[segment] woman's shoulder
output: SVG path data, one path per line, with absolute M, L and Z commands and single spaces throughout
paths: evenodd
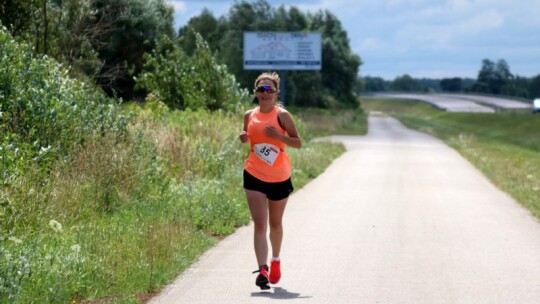
M 278 108 L 278 114 L 280 117 L 283 116 L 289 116 L 291 115 L 289 111 L 283 107 L 281 106 L 276 107 Z
M 248 116 L 252 114 L 257 108 L 253 108 L 248 110 L 244 113 L 244 116 Z
M 278 112 L 281 113 L 289 113 L 288 110 L 282 105 L 280 104 L 276 106 L 278 108 Z

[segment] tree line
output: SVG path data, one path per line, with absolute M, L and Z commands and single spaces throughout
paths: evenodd
M 366 92 L 400 91 L 405 92 L 459 92 L 483 94 L 500 95 L 530 99 L 536 98 L 540 96 L 540 74 L 530 78 L 524 77 L 511 73 L 509 64 L 502 58 L 495 62 L 489 59 L 484 59 L 482 63 L 476 79 L 455 77 L 451 78 L 435 79 L 416 79 L 407 74 L 396 77 L 392 82 L 379 77 L 366 76 L 361 78 L 363 85 L 362 90 Z
M 315 107 L 358 106 L 357 95 L 363 92 L 383 91 L 464 92 L 502 95 L 530 98 L 540 97 L 540 75 L 530 78 L 514 75 L 504 58 L 496 62 L 484 58 L 476 79 L 463 78 L 417 79 L 407 74 L 397 77 L 391 81 L 371 76 L 357 77 L 362 59 L 352 52 L 347 34 L 338 18 L 328 10 L 305 12 L 294 6 L 273 7 L 265 0 L 235 2 L 227 14 L 216 18 L 208 9 L 192 19 L 175 33 L 172 7 L 163 0 L 6 0 L 0 3 L 0 21 L 17 40 L 30 44 L 36 56 L 46 55 L 70 67 L 71 73 L 95 84 L 109 95 L 128 100 L 142 100 L 150 93 L 173 108 L 183 109 L 203 106 L 212 110 L 229 106 L 228 98 L 238 101 L 246 99 L 253 85 L 253 80 L 260 71 L 243 71 L 243 31 L 320 31 L 322 35 L 322 71 L 289 71 L 287 79 L 287 102 L 294 105 Z M 205 85 L 214 86 L 207 91 Z
M 0 4 L 1 22 L 17 40 L 33 45 L 35 55 L 46 55 L 70 67 L 75 75 L 91 79 L 108 93 L 129 99 L 135 97 L 133 76 L 141 72 L 143 65 L 143 55 L 155 47 L 157 39 L 162 35 L 173 36 L 173 9 L 162 0 L 9 0 Z
M 47 55 L 70 67 L 73 74 L 90 80 L 111 96 L 121 97 L 126 100 L 143 99 L 152 92 L 169 105 L 178 108 L 192 107 L 202 102 L 201 98 L 209 98 L 206 107 L 214 109 L 226 104 L 227 93 L 226 86 L 235 86 L 235 98 L 245 96 L 245 90 L 251 90 L 255 76 L 262 71 L 243 71 L 243 31 L 320 31 L 322 35 L 322 71 L 288 72 L 286 100 L 292 105 L 317 107 L 357 106 L 358 72 L 362 62 L 359 56 L 352 53 L 347 35 L 338 18 L 328 10 L 307 13 L 294 6 L 287 8 L 283 6 L 273 7 L 265 0 L 235 2 L 226 15 L 216 18 L 208 9 L 193 18 L 176 33 L 173 26 L 173 8 L 163 0 L 7 0 L 0 3 L 0 21 L 16 39 L 32 45 L 35 55 Z M 221 83 L 208 94 L 203 87 L 210 80 Z M 159 79 L 165 75 L 174 76 Z
M 217 19 L 207 10 L 203 11 L 201 15 L 191 19 L 186 26 L 180 29 L 180 42 L 183 48 L 189 52 L 193 47 L 193 33 L 197 32 L 201 34 L 216 51 L 220 62 L 226 64 L 242 85 L 248 88 L 252 87 L 253 80 L 260 71 L 244 71 L 242 58 L 243 50 L 243 31 L 320 31 L 322 36 L 322 71 L 305 71 L 289 72 L 287 79 L 287 101 L 295 105 L 306 106 L 331 107 L 339 104 L 356 105 L 357 101 L 355 94 L 357 83 L 358 70 L 362 62 L 359 56 L 352 53 L 347 35 L 338 18 L 329 11 L 319 11 L 315 13 L 305 13 L 293 6 L 288 9 L 282 6 L 276 8 L 271 6 L 267 1 L 260 0 L 252 3 L 244 1 L 234 4 L 227 15 Z

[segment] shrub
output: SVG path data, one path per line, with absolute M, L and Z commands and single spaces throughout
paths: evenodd
M 151 55 L 146 56 L 145 72 L 137 80 L 138 87 L 150 91 L 160 100 L 173 109 L 190 109 L 195 110 L 200 109 L 236 111 L 240 108 L 242 103 L 248 100 L 248 93 L 245 89 L 241 89 L 234 76 L 228 72 L 226 66 L 218 64 L 208 45 L 199 34 L 196 34 L 197 49 L 192 56 L 187 56 L 179 46 L 166 37 L 162 38 L 156 49 Z
M 0 28 L 0 67 L 0 127 L 1 141 L 0 161 L 2 168 L 1 176 L 5 185 L 18 176 L 30 163 L 37 164 L 41 171 L 47 171 L 53 161 L 66 154 L 74 143 L 83 143 L 89 137 L 106 131 L 120 133 L 124 132 L 127 125 L 127 118 L 119 113 L 114 101 L 85 83 L 73 79 L 68 76 L 68 70 L 53 60 L 46 57 L 34 58 L 30 46 L 16 43 L 4 28 Z

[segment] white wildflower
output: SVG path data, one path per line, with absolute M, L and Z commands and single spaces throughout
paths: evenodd
M 74 244 L 76 245 L 72 245 L 71 248 L 72 251 L 78 254 L 79 252 L 80 254 L 81 246 L 78 244 Z
M 533 187 L 533 191 L 539 191 L 540 189 L 540 187 Z
M 526 179 L 533 179 L 534 176 L 530 174 L 529 173 L 526 177 L 528 178 Z
M 8 239 L 16 244 L 21 244 L 22 242 L 22 240 L 15 237 L 14 236 L 10 236 Z
M 49 150 L 50 150 L 51 146 L 50 145 L 46 147 L 41 147 L 39 153 L 39 155 L 41 155 L 45 153 Z
M 62 230 L 62 226 L 59 222 L 55 220 L 52 220 L 49 222 L 49 226 L 56 232 L 61 232 Z

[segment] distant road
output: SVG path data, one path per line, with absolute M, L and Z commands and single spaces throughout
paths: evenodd
M 431 94 L 385 93 L 377 93 L 375 96 L 378 97 L 418 100 L 426 102 L 442 110 L 450 112 L 474 112 L 493 113 L 499 110 L 524 110 L 531 109 L 532 105 L 527 103 L 505 98 L 481 96 L 477 95 L 457 94 Z
M 257 267 L 253 249 L 252 225 L 242 228 L 222 241 L 149 303 L 155 304 L 262 303 L 303 303 L 330 304 L 353 303 L 386 304 L 403 303 L 426 304 L 487 303 L 492 304 L 540 304 L 540 222 L 510 197 L 498 189 L 455 151 L 431 136 L 408 129 L 391 117 L 369 116 L 369 133 L 365 136 L 336 136 L 329 139 L 346 144 L 347 152 L 333 162 L 326 171 L 291 197 L 284 218 L 285 233 L 282 254 L 282 280 L 268 291 L 262 291 L 254 285 L 255 275 L 250 272 Z
M 461 94 L 440 94 L 439 96 L 453 97 L 465 100 L 469 100 L 475 102 L 483 103 L 496 108 L 508 110 L 522 110 L 531 109 L 532 105 L 529 103 L 522 102 L 505 98 L 486 96 L 473 95 Z

